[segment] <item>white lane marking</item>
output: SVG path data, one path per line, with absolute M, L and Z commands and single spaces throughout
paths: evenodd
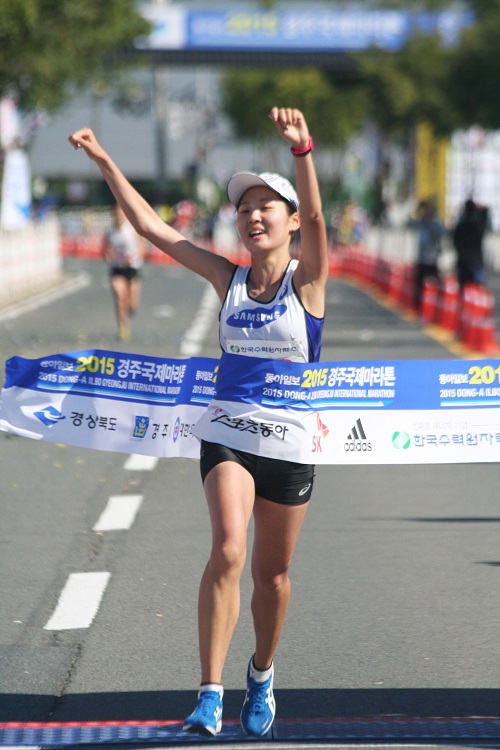
M 212 286 L 208 284 L 203 295 L 201 302 L 194 319 L 191 325 L 186 332 L 180 346 L 180 352 L 181 356 L 195 356 L 199 354 L 202 348 L 207 332 L 211 326 L 215 314 L 220 306 L 220 302 L 215 291 Z
M 95 531 L 123 530 L 130 529 L 134 521 L 143 500 L 143 495 L 118 495 L 109 497 L 107 505 L 93 529 Z
M 46 630 L 68 630 L 89 627 L 97 613 L 103 595 L 111 574 L 106 572 L 71 573 L 61 593 L 55 610 L 44 628 Z
M 153 316 L 160 318 L 172 318 L 174 315 L 174 309 L 172 306 L 164 304 L 165 305 L 160 305 L 156 306 L 153 310 Z
M 24 314 L 40 308 L 70 294 L 74 293 L 90 285 L 91 281 L 91 277 L 87 272 L 82 272 L 74 278 L 63 281 L 54 288 L 38 293 L 28 299 L 7 306 L 0 314 L 0 322 L 2 322 L 15 319 Z
M 158 461 L 158 457 L 142 455 L 138 454 L 131 454 L 126 461 L 124 466 L 125 470 L 138 471 L 152 471 L 156 466 Z

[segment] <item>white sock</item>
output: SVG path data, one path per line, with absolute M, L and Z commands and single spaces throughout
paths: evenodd
M 201 683 L 199 690 L 199 694 L 203 692 L 208 691 L 218 692 L 222 699 L 224 691 L 222 684 L 212 683 Z
M 268 669 L 264 670 L 258 670 L 255 666 L 253 657 L 251 658 L 249 669 L 249 675 L 252 680 L 259 683 L 267 681 L 271 677 L 273 670 L 273 664 Z

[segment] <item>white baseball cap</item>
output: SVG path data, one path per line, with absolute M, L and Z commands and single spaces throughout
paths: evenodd
M 267 186 L 277 193 L 294 207 L 297 212 L 299 209 L 299 201 L 297 193 L 291 183 L 283 177 L 275 173 L 264 172 L 259 174 L 248 172 L 239 172 L 232 176 L 229 181 L 227 187 L 227 194 L 230 202 L 237 208 L 245 192 L 252 187 L 263 186 Z

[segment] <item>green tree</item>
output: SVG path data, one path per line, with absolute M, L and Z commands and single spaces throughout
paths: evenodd
M 348 137 L 357 131 L 362 123 L 366 105 L 364 91 L 355 92 L 341 81 L 334 81 L 322 70 L 314 68 L 284 69 L 275 71 L 261 68 L 228 72 L 224 77 L 222 84 L 223 108 L 230 118 L 238 135 L 245 138 L 251 138 L 268 135 L 269 131 L 266 118 L 272 106 L 294 106 L 307 113 L 308 123 L 317 140 L 327 145 L 333 145 L 345 142 Z
M 464 128 L 476 124 L 488 129 L 500 128 L 500 102 L 497 92 L 498 51 L 500 47 L 500 0 L 470 0 L 462 5 L 474 14 L 474 23 L 463 30 L 457 44 L 450 48 L 446 47 L 438 36 L 414 35 L 403 50 L 395 54 L 364 52 L 355 56 L 362 84 L 367 88 L 370 114 L 386 134 L 409 132 L 412 124 L 426 119 L 432 126 L 435 133 L 445 135 L 460 127 Z M 426 3 L 429 10 L 441 10 L 448 5 L 441 0 Z
M 464 32 L 454 57 L 450 76 L 449 87 L 462 127 L 477 123 L 485 128 L 496 129 L 500 128 L 500 104 L 497 87 L 498 75 L 498 51 L 500 47 L 500 0 L 471 0 L 471 5 L 476 15 L 476 23 Z
M 17 94 L 21 108 L 26 111 L 41 108 L 49 111 L 57 109 L 71 94 L 75 87 L 83 86 L 111 69 L 117 61 L 115 53 L 131 45 L 135 38 L 148 33 L 150 26 L 138 12 L 134 0 L 1 0 L 0 23 L 0 93 L 13 89 Z
M 419 34 L 412 37 L 403 50 L 397 53 L 367 51 L 356 55 L 359 78 L 358 85 L 365 89 L 367 106 L 366 114 L 386 135 L 404 138 L 417 122 L 426 121 L 431 123 L 435 132 L 439 134 L 449 134 L 459 121 L 449 84 L 454 52 L 444 46 L 436 35 L 428 36 Z

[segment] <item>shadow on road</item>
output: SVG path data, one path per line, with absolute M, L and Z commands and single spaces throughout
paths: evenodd
M 418 688 L 402 689 L 284 689 L 275 691 L 278 719 L 326 719 L 342 717 L 390 716 L 421 717 L 500 717 L 500 689 Z M 196 700 L 196 691 L 153 691 L 79 694 L 69 694 L 62 697 L 47 695 L 19 694 L 0 694 L 0 722 L 63 722 L 181 720 L 191 711 Z M 242 690 L 226 690 L 224 698 L 224 719 L 238 719 L 244 695 Z

